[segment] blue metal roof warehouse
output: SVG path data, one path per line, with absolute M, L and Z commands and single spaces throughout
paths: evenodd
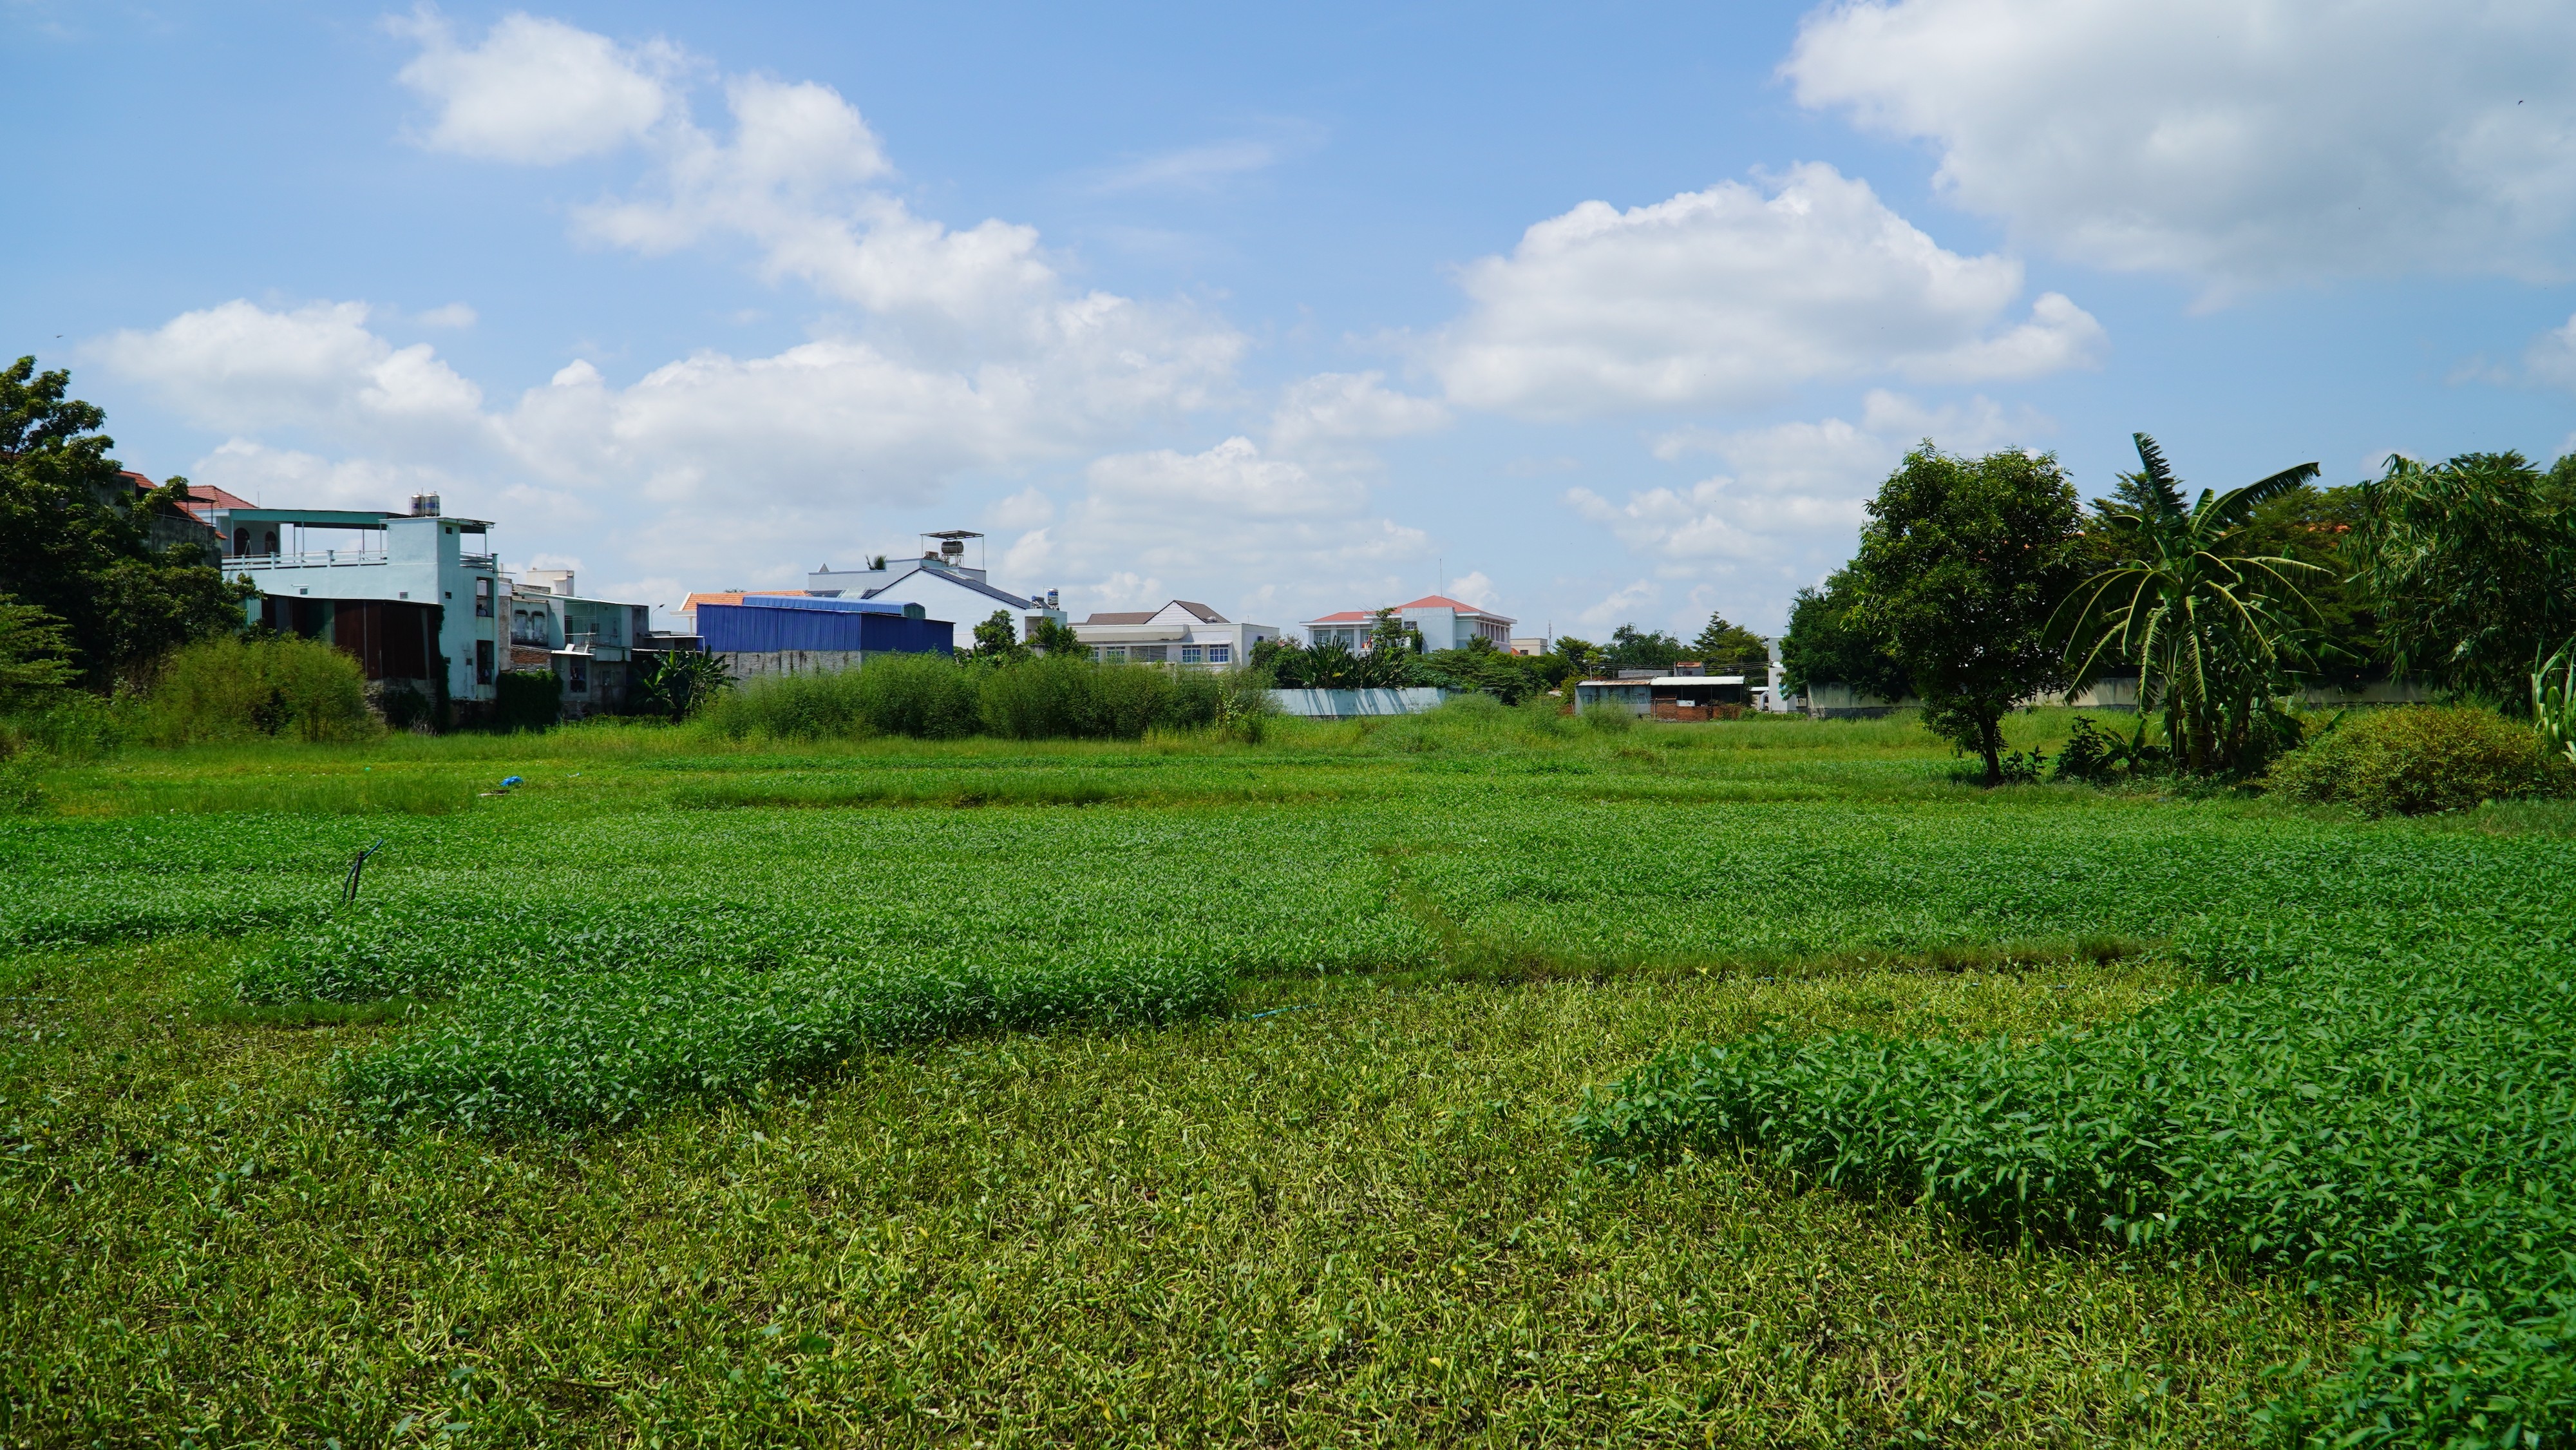
M 719 654 L 765 654 L 791 651 L 953 653 L 953 622 L 926 619 L 922 605 L 838 598 L 746 595 L 740 604 L 701 603 L 696 610 L 698 631 L 707 652 Z

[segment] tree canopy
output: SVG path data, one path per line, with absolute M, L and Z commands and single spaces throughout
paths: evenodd
M 1769 642 L 1766 638 L 1727 621 L 1721 613 L 1712 613 L 1709 622 L 1690 643 L 1689 649 L 1700 661 L 1716 671 L 1720 666 L 1755 671 L 1766 670 L 1769 662 Z
M 114 459 L 102 409 L 69 396 L 68 371 L 37 372 L 31 355 L 0 371 L 0 578 L 10 596 L 62 622 L 68 661 L 84 687 L 99 689 L 185 643 L 240 628 L 245 588 L 229 584 L 193 545 L 150 546 L 148 524 L 155 511 L 174 509 L 186 496 L 186 480 L 177 478 L 136 500 Z
M 2001 782 L 2001 720 L 2006 713 L 2032 696 L 2065 686 L 2070 671 L 2045 633 L 2049 619 L 2081 573 L 2077 496 L 2054 457 L 2003 450 L 1974 459 L 1942 453 L 1928 441 L 1909 454 L 1872 500 L 1852 572 L 1858 588 L 1857 624 L 1884 639 L 1925 703 L 1927 725 L 1985 761 L 1987 783 Z
M 2373 600 L 2389 657 L 2399 669 L 2423 671 L 2454 690 L 2482 695 L 2508 709 L 2526 707 L 2528 675 L 2538 661 L 2576 634 L 2576 455 L 2543 473 L 2517 452 L 2463 454 L 2436 465 L 2392 456 L 2381 479 L 2361 485 L 2356 576 Z
M 1859 586 L 1850 566 L 1835 570 L 1822 586 L 1799 589 L 1789 613 L 1789 627 L 1781 642 L 1784 690 L 1804 694 L 1819 684 L 1841 684 L 1864 696 L 1895 702 L 1909 693 L 1911 682 L 1895 655 L 1893 643 L 1858 617 Z

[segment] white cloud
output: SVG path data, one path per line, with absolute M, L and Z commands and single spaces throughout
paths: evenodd
M 1299 380 L 1286 388 L 1271 420 L 1269 439 L 1273 449 L 1292 452 L 1304 448 L 1390 438 L 1435 430 L 1450 422 L 1449 410 L 1435 400 L 1414 397 L 1383 388 L 1383 374 L 1375 371 L 1357 374 L 1325 373 Z
M 2576 201 L 2576 7 L 2495 0 L 2428 5 L 2405 0 L 2184 0 L 2152 5 L 2089 0 L 1842 0 L 1810 15 L 1783 70 L 1806 105 L 1843 108 L 1872 131 L 1932 141 L 1942 154 L 1937 183 L 1950 197 L 2072 257 L 2110 268 L 2177 272 L 2205 280 L 2215 296 L 2270 282 L 2424 269 L 2562 278 Z
M 438 106 L 437 119 L 418 140 L 429 149 L 515 163 L 550 164 L 608 151 L 645 135 L 678 104 L 670 79 L 684 61 L 677 49 L 659 41 L 631 48 L 554 20 L 514 12 L 495 25 L 480 45 L 460 48 L 446 20 L 425 4 L 410 17 L 390 22 L 390 28 L 418 42 L 423 49 L 397 76 L 402 83 Z
M 1467 574 L 1449 579 L 1443 592 L 1450 597 L 1484 608 L 1499 607 L 1502 597 L 1494 581 L 1482 571 L 1473 571 Z
M 478 319 L 477 311 L 468 304 L 457 302 L 430 309 L 414 315 L 410 320 L 420 326 L 447 329 L 463 329 L 472 327 Z
M 294 424 L 446 452 L 459 433 L 482 430 L 481 389 L 449 368 L 427 343 L 397 349 L 366 327 L 371 309 L 360 302 L 325 302 L 274 312 L 242 299 L 181 315 L 151 332 L 120 330 L 83 351 L 116 374 L 152 385 L 188 417 L 227 432 Z
M 1564 500 L 1585 518 L 1608 528 L 1629 550 L 1669 578 L 1716 578 L 1733 602 L 1715 606 L 1762 629 L 1781 625 L 1790 593 L 1848 557 L 1869 496 L 1908 449 L 1927 436 L 1952 452 L 1981 452 L 2025 442 L 2050 428 L 2049 420 L 2027 411 L 2010 412 L 1982 397 L 1963 407 L 1928 408 L 1902 395 L 1875 389 L 1865 399 L 1859 424 L 1836 418 L 1737 431 L 1667 435 L 1658 451 L 1670 459 L 1700 449 L 1717 454 L 1728 470 L 1683 488 L 1659 487 L 1631 492 L 1618 503 L 1584 487 L 1568 491 Z
M 1574 417 L 1635 408 L 1741 405 L 1770 398 L 1802 381 L 1897 374 L 1925 382 L 2020 378 L 2093 363 L 2106 342 L 2098 322 L 2060 294 L 2043 294 L 2018 325 L 2006 316 L 2024 286 L 2020 262 L 1999 255 L 1963 256 L 1946 250 L 1883 204 L 1865 182 L 1810 162 L 1755 187 L 1731 182 L 1623 212 L 1597 200 L 1532 226 L 1509 257 L 1487 257 L 1462 270 L 1472 310 L 1432 343 L 1429 356 L 1455 403 L 1539 417 Z
M 996 502 L 986 510 L 983 522 L 986 527 L 1010 530 L 1033 530 L 1042 528 L 1054 521 L 1057 511 L 1052 499 L 1035 487 L 1029 487 Z
M 1021 588 L 1062 587 L 1070 609 L 1136 608 L 1163 602 L 1165 587 L 1211 603 L 1232 617 L 1279 625 L 1359 601 L 1374 602 L 1401 586 L 1405 566 L 1430 553 L 1425 534 L 1373 513 L 1367 488 L 1345 474 L 1265 455 L 1251 440 L 1237 436 L 1196 454 L 1159 450 L 1102 457 L 1086 469 L 1086 493 L 1054 524 L 1023 535 L 1004 552 L 1004 566 Z
M 1634 622 L 1641 607 L 1657 599 L 1662 591 L 1650 580 L 1636 580 L 1620 588 L 1607 597 L 1580 612 L 1578 619 L 1595 630 L 1596 634 L 1604 636 L 1619 624 Z
M 2533 339 L 2524 353 L 2526 370 L 2534 380 L 2546 384 L 2576 390 L 2576 316 L 2571 316 L 2568 322 Z
M 331 460 L 311 453 L 272 447 L 237 437 L 220 445 L 192 465 L 190 479 L 269 506 L 360 509 L 398 509 L 415 492 L 451 493 L 458 481 L 453 475 L 432 467 L 367 460 Z

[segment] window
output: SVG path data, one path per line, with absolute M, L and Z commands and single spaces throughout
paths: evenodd
M 571 693 L 584 694 L 588 693 L 587 658 L 579 655 L 573 655 L 569 661 L 569 689 Z
M 1105 663 L 1123 663 L 1127 657 L 1127 649 L 1123 646 L 1102 646 L 1097 652 L 1098 659 Z
M 245 525 L 234 529 L 234 555 L 248 555 L 250 546 L 250 531 Z
M 1184 645 L 1181 649 L 1181 664 L 1198 664 L 1204 662 L 1205 652 L 1203 647 L 1195 645 Z
M 494 682 L 495 660 L 495 643 L 490 640 L 476 640 L 476 679 L 478 684 L 488 686 Z
M 1168 647 L 1161 645 L 1139 645 L 1129 647 L 1127 654 L 1130 662 L 1161 663 L 1166 661 Z
M 1206 662 L 1213 665 L 1224 665 L 1230 663 L 1231 646 L 1224 644 L 1207 645 Z
M 279 553 L 278 533 L 272 529 L 264 532 L 263 537 L 263 553 L 273 556 Z
M 495 608 L 494 589 L 494 580 L 488 577 L 478 577 L 474 583 L 475 617 L 486 618 L 493 617 Z

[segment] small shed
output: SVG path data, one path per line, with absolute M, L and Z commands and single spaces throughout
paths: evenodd
M 1737 718 L 1744 714 L 1752 700 L 1744 675 L 1677 675 L 1578 681 L 1574 690 L 1578 709 L 1602 703 L 1623 707 L 1639 717 L 1679 721 L 1705 721 Z

